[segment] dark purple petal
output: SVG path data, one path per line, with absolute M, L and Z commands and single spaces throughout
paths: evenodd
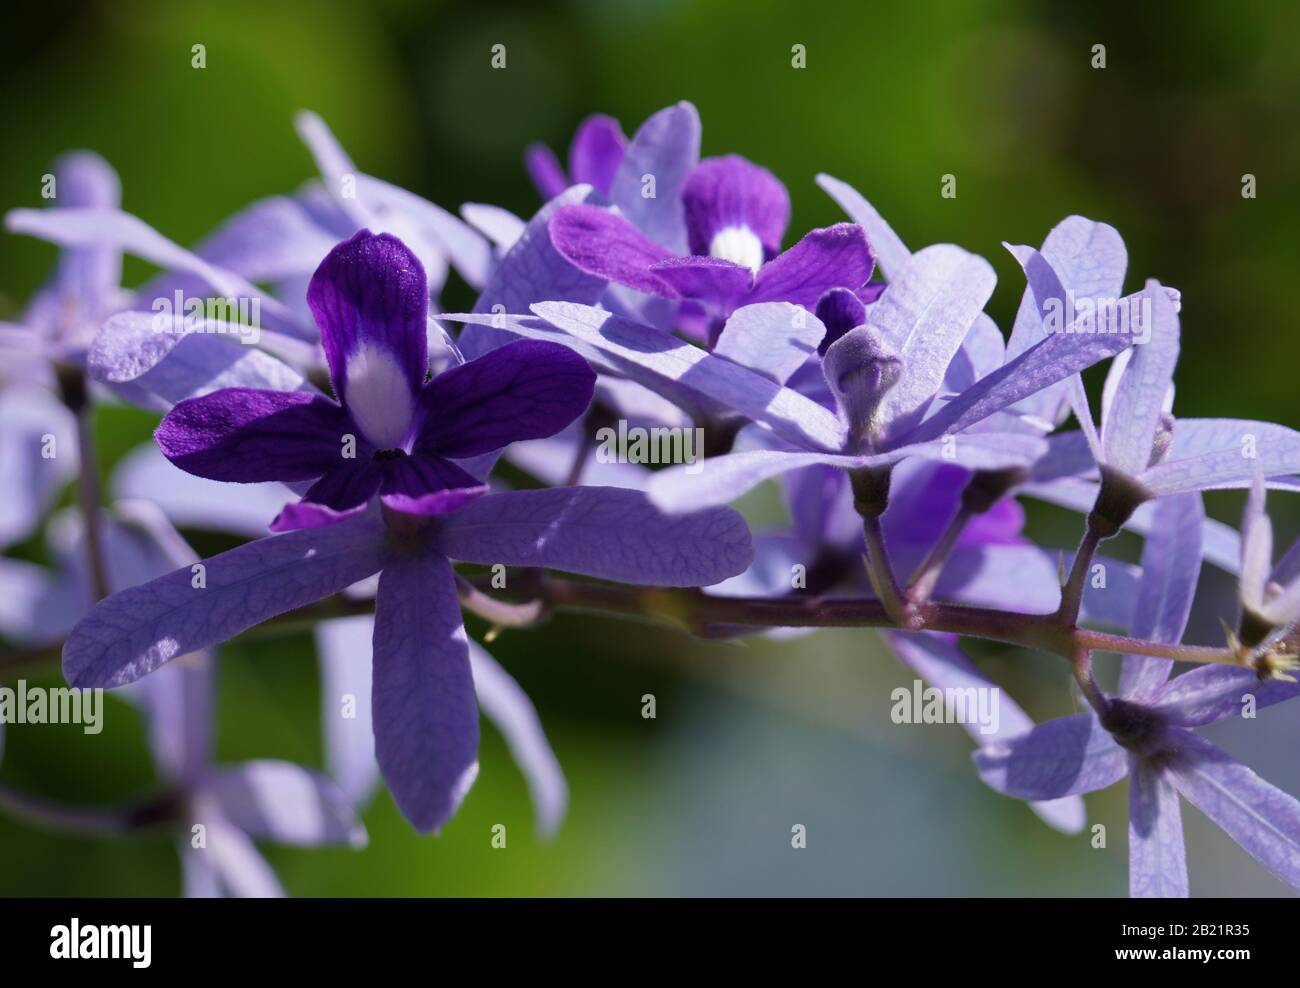
M 726 260 L 704 256 L 665 259 L 650 268 L 654 276 L 671 290 L 669 294 L 695 300 L 728 313 L 738 306 L 753 284 L 753 276 L 750 269 Z
M 335 393 L 347 404 L 347 390 L 359 374 L 375 370 L 376 359 L 390 361 L 413 395 L 424 381 L 427 369 L 426 321 L 429 308 L 426 276 L 418 259 L 400 240 L 389 234 L 376 235 L 363 229 L 331 251 L 313 274 L 306 299 L 320 331 Z
M 628 142 L 618 121 L 606 115 L 594 114 L 583 120 L 575 134 L 569 151 L 569 172 L 572 182 L 589 184 L 603 195 L 608 196 L 616 173 L 623 159 Z M 544 197 L 549 199 L 558 194 L 558 190 Z
M 525 167 L 531 180 L 543 199 L 550 200 L 565 190 L 569 183 L 561 165 L 553 151 L 546 145 L 534 142 L 527 147 L 524 157 Z
M 378 765 L 400 809 L 418 831 L 437 831 L 455 812 L 477 775 L 478 711 L 453 569 L 447 560 L 435 555 L 412 556 L 389 564 L 381 574 L 374 621 L 372 710 Z
M 640 492 L 625 489 L 584 487 L 496 493 L 479 499 L 441 520 L 437 536 L 438 548 L 451 558 L 475 563 L 544 567 L 638 585 L 707 586 L 744 572 L 754 556 L 749 533 L 743 519 L 733 511 L 717 508 L 672 517 L 661 512 Z
M 842 223 L 830 227 L 811 231 L 795 245 L 763 266 L 757 274 L 752 292 L 746 301 L 788 301 L 812 309 L 823 293 L 834 287 L 858 288 L 870 278 L 874 265 L 874 260 L 863 229 L 856 224 Z
M 282 532 L 331 525 L 362 511 L 380 486 L 382 476 L 378 467 L 368 459 L 364 461 L 346 461 L 334 467 L 307 490 L 301 501 L 284 506 L 268 528 L 273 532 Z
M 448 370 L 434 378 L 419 396 L 422 420 L 415 450 L 453 458 L 466 458 L 500 449 L 516 441 L 545 438 L 558 433 L 587 410 L 597 377 L 585 360 L 563 344 L 534 340 L 519 340 Z
M 818 347 L 818 352 L 824 355 L 828 347 L 852 329 L 865 324 L 866 319 L 865 308 L 858 294 L 847 288 L 833 288 L 822 295 L 817 303 L 815 311 L 817 318 L 825 325 L 826 333 Z
M 381 570 L 389 556 L 383 528 L 365 516 L 325 529 L 290 533 L 251 542 L 203 561 L 201 570 L 186 566 L 162 577 L 105 598 L 73 629 L 63 647 L 63 673 L 71 686 L 113 688 L 133 681 L 177 657 L 224 641 L 272 617 L 327 597 Z
M 245 483 L 275 480 L 289 482 L 316 478 L 343 462 L 344 438 L 354 430 L 340 406 L 322 396 L 305 392 L 280 392 L 246 388 L 228 388 L 179 402 L 165 417 L 154 435 L 161 451 L 175 465 L 192 474 L 214 480 Z
M 650 272 L 651 265 L 670 257 L 669 252 L 642 234 L 624 217 L 607 209 L 583 204 L 561 207 L 548 221 L 551 243 L 560 254 L 576 267 L 589 274 L 651 294 L 670 295 L 663 283 Z
M 487 492 L 487 485 L 450 461 L 437 456 L 416 454 L 387 463 L 381 493 L 381 502 L 391 509 L 408 514 L 427 515 L 444 514 L 457 508 Z
M 720 231 L 731 228 L 748 230 L 762 246 L 764 260 L 776 255 L 790 215 L 790 200 L 784 185 L 769 171 L 736 154 L 722 157 L 704 159 L 690 172 L 681 190 L 691 254 L 710 256 L 715 238 Z

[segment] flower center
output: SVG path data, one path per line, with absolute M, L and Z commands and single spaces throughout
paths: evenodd
M 747 226 L 730 226 L 719 230 L 714 236 L 710 244 L 709 253 L 712 257 L 729 261 L 749 269 L 755 275 L 763 262 L 763 249 L 761 241 Z
M 380 449 L 402 448 L 409 437 L 414 411 L 414 398 L 403 370 L 389 352 L 363 342 L 348 359 L 346 378 L 346 405 L 355 423 L 369 441 Z

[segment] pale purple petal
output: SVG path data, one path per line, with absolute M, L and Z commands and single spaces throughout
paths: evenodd
M 119 461 L 112 474 L 111 488 L 116 499 L 136 499 L 156 503 L 177 527 L 213 530 L 258 539 L 266 534 L 268 524 L 293 495 L 288 488 L 279 483 L 247 484 L 233 490 L 227 483 L 206 480 L 183 471 L 165 459 L 154 444 L 144 444 Z
M 100 602 L 74 629 L 63 648 L 63 669 L 70 686 L 112 688 L 134 681 L 174 658 L 226 640 L 270 618 L 331 595 L 382 569 L 387 558 L 384 535 L 374 518 L 367 516 L 327 528 L 293 533 L 252 542 L 206 560 L 199 571 L 186 567 L 146 584 L 116 593 Z
M 736 310 L 728 319 L 711 352 L 757 372 L 779 384 L 785 385 L 792 374 L 815 353 L 826 329 L 819 319 L 802 308 L 785 302 L 774 302 L 749 305 Z
M 388 564 L 381 575 L 376 607 L 373 646 L 373 714 L 377 762 L 399 808 L 416 829 L 424 833 L 439 830 L 455 812 L 477 776 L 479 728 L 475 692 L 453 570 L 448 560 L 432 554 L 405 557 Z
M 1011 739 L 1032 729 L 1033 721 L 1005 692 L 979 670 L 961 650 L 955 636 L 932 633 L 912 634 L 885 631 L 884 636 L 889 646 L 901 660 L 928 684 L 944 692 L 945 697 L 954 696 L 973 697 L 978 690 L 991 691 L 997 696 L 996 719 L 992 723 L 980 724 L 968 715 L 961 724 L 974 741 L 980 746 Z M 1030 803 L 1036 813 L 1053 828 L 1069 834 L 1078 833 L 1084 826 L 1086 815 L 1082 798 L 1076 795 Z M 968 710 L 979 710 L 976 705 L 968 703 Z
M 1143 572 L 1130 634 L 1134 637 L 1160 643 L 1176 644 L 1181 641 L 1194 599 L 1202 561 L 1201 542 L 1204 508 L 1200 494 L 1190 493 L 1161 499 L 1157 502 L 1153 522 L 1145 543 L 1141 561 Z M 1123 663 L 1120 684 L 1120 695 L 1132 700 L 1145 701 L 1168 679 L 1173 667 L 1172 660 L 1126 654 Z
M 469 641 L 469 652 L 474 683 L 480 707 L 502 734 L 516 763 L 526 779 L 533 802 L 538 836 L 543 840 L 552 840 L 563 820 L 568 803 L 568 788 L 560 764 L 548 742 L 533 704 L 521 687 L 488 652 L 474 641 Z
M 1198 666 L 1165 683 L 1151 700 L 1155 709 L 1172 724 L 1187 727 L 1195 727 L 1241 715 L 1249 710 L 1253 712 L 1300 695 L 1300 684 L 1276 679 L 1261 682 L 1253 670 L 1219 663 Z
M 294 321 L 291 311 L 280 302 L 260 291 L 246 279 L 230 271 L 224 270 L 173 243 L 133 215 L 106 206 L 49 210 L 15 209 L 6 214 L 6 228 L 13 232 L 36 236 L 68 248 L 112 247 L 138 256 L 165 269 L 194 275 L 226 299 L 257 298 L 265 314 Z
M 579 340 L 619 359 L 620 367 L 637 367 L 646 372 L 634 378 L 654 390 L 656 381 L 677 384 L 725 406 L 756 422 L 766 422 L 773 430 L 799 444 L 837 451 L 843 443 L 844 426 L 832 413 L 799 394 L 745 368 L 655 330 L 613 316 L 601 310 L 569 303 L 542 303 L 533 307 L 537 315 Z
M 877 454 L 863 455 L 777 450 L 750 450 L 707 459 L 701 464 L 680 465 L 656 472 L 647 488 L 653 501 L 666 511 L 679 512 L 695 508 L 729 503 L 765 480 L 795 470 L 815 465 L 827 465 L 847 469 L 886 466 L 912 456 L 951 463 L 971 469 L 1000 469 L 1029 463 L 1045 445 L 1038 437 L 1016 434 L 964 434 L 955 444 L 942 440 L 910 445 Z
M 1186 855 L 1178 794 L 1160 770 L 1144 760 L 1135 759 L 1130 775 L 1129 878 L 1130 896 L 1134 898 L 1183 898 L 1189 895 Z
M 353 806 L 360 807 L 369 803 L 374 794 L 379 777 L 375 756 L 372 717 L 372 644 L 374 620 L 370 614 L 320 621 L 314 629 L 321 673 L 321 714 L 324 733 L 325 763 L 330 777 L 334 779 Z
M 685 179 L 699 161 L 701 126 L 698 113 L 691 103 L 683 101 L 655 113 L 642 124 L 629 145 L 617 170 L 609 192 L 610 201 L 642 232 L 674 253 L 683 255 L 687 248 L 687 238 L 680 192 Z M 647 195 L 647 179 L 653 180 L 653 195 Z
M 300 372 L 274 356 L 243 342 L 251 338 L 239 325 L 206 320 L 192 322 L 183 316 L 160 325 L 156 313 L 124 312 L 110 317 L 91 345 L 86 361 L 92 375 L 139 404 L 163 410 L 180 401 L 226 387 L 248 387 L 287 392 L 310 387 Z
M 238 898 L 283 898 L 286 894 L 267 861 L 258 851 L 249 837 L 225 818 L 214 800 L 209 798 L 200 800 L 194 823 L 203 826 L 205 846 L 193 853 L 204 855 L 209 867 L 215 872 L 220 886 L 225 893 Z
M 226 221 L 198 245 L 196 252 L 210 262 L 256 282 L 278 282 L 298 275 L 310 275 L 337 241 L 332 232 L 322 227 L 299 201 L 283 196 L 272 196 L 253 203 Z
M 934 413 L 902 440 L 913 442 L 934 438 L 943 434 L 961 431 L 1053 383 L 1066 378 L 1131 345 L 1132 337 L 1123 334 L 1056 333 L 985 377 Z
M 1137 346 L 1119 383 L 1108 416 L 1104 419 L 1102 441 L 1107 463 L 1130 476 L 1137 476 L 1148 467 L 1152 458 L 1155 438 L 1179 353 L 1179 321 L 1176 309 L 1159 282 L 1149 280 L 1143 294 L 1143 303 L 1150 305 L 1150 327 L 1143 327 L 1150 340 Z
M 64 486 L 78 471 L 78 455 L 75 420 L 65 406 L 46 389 L 13 383 L 0 392 L 0 546 L 7 546 L 28 537 Z
M 207 771 L 213 755 L 215 693 L 214 654 L 203 651 L 185 656 L 141 681 L 136 688 L 147 715 L 149 743 L 155 765 L 162 777 L 170 782 L 191 785 Z
M 1271 574 L 1273 553 L 1273 535 L 1271 522 L 1265 511 L 1265 490 L 1262 474 L 1256 473 L 1252 480 L 1251 490 L 1244 510 L 1241 528 L 1241 556 L 1239 576 L 1240 597 L 1242 606 L 1258 614 L 1265 610 L 1265 590 Z
M 578 186 L 567 190 L 549 202 L 531 218 L 517 241 L 499 261 L 474 307 L 475 313 L 491 313 L 494 318 L 501 314 L 521 314 L 527 312 L 531 304 L 545 300 L 558 300 L 592 304 L 599 300 L 607 286 L 607 280 L 586 273 L 568 262 L 552 244 L 549 229 L 550 221 L 558 210 L 566 206 L 585 202 L 593 194 L 589 186 Z M 511 337 L 499 326 L 489 324 L 468 326 L 460 335 L 458 344 L 466 358 L 472 359 L 508 341 Z
M 326 777 L 289 762 L 274 760 L 255 760 L 215 772 L 204 786 L 205 792 L 220 805 L 222 813 L 229 821 L 252 837 L 287 845 L 310 847 L 332 844 L 347 844 L 358 849 L 366 845 L 366 831 L 343 792 Z
M 997 278 L 988 262 L 955 246 L 943 244 L 927 247 L 911 257 L 904 269 L 867 313 L 867 325 L 878 329 L 889 344 L 901 354 L 904 376 L 886 395 L 882 406 L 896 436 L 916 424 L 939 388 L 949 364 L 993 290 Z
M 545 490 L 506 492 L 488 495 L 441 519 L 436 536 L 437 548 L 453 559 L 489 565 L 537 566 L 638 585 L 707 586 L 742 572 L 753 558 L 749 532 L 740 516 L 728 509 L 710 509 L 682 515 L 665 515 L 639 492 L 615 488 L 560 488 Z
M 476 230 L 458 217 L 424 198 L 398 186 L 366 174 L 357 174 L 358 190 L 375 212 L 379 229 L 411 240 L 422 263 L 430 273 L 435 265 L 444 270 L 448 259 L 468 285 L 479 290 L 486 284 L 493 267 L 491 246 Z M 429 275 L 430 285 L 441 285 L 445 275 Z
M 499 251 L 508 251 L 522 236 L 527 225 L 525 221 L 510 211 L 496 205 L 480 203 L 463 203 L 460 211 L 465 220 L 491 240 Z
M 912 255 L 899 237 L 869 202 L 848 184 L 825 174 L 818 174 L 816 183 L 835 200 L 854 223 L 861 225 L 866 230 L 869 243 L 884 275 L 891 282 L 900 277 Z
M 1211 743 L 1190 732 L 1181 732 L 1178 754 L 1169 760 L 1165 772 L 1181 794 L 1217 824 L 1245 850 L 1281 880 L 1296 889 L 1300 889 L 1300 801 L 1271 785 Z
M 992 788 L 1007 795 L 1025 799 L 1047 800 L 1098 790 L 1112 784 L 1127 774 L 1127 754 L 1101 725 L 1095 715 L 1089 712 L 1049 721 L 1014 739 L 997 742 L 974 752 L 972 756 L 981 779 Z
M 1161 495 L 1186 490 L 1203 490 L 1219 487 L 1249 487 L 1256 470 L 1267 478 L 1300 471 L 1300 433 L 1280 425 L 1258 421 L 1230 419 L 1180 419 L 1175 423 L 1173 439 L 1167 460 L 1145 471 L 1141 479 L 1148 490 Z

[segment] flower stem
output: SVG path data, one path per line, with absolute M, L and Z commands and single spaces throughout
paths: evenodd
M 78 502 L 83 519 L 85 552 L 92 591 L 96 600 L 106 598 L 111 591 L 103 544 L 102 519 L 102 505 L 93 424 L 93 406 L 89 399 L 84 372 L 78 367 L 60 363 L 57 372 L 62 400 L 75 417 L 79 457 Z
M 1089 525 L 1085 531 L 1068 577 L 1062 589 L 1061 601 L 1057 613 L 1057 618 L 1063 626 L 1072 629 L 1076 627 L 1083 597 L 1085 585 L 1094 556 L 1102 537 L 1093 526 Z

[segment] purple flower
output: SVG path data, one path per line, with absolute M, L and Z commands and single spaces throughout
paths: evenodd
M 868 282 L 874 263 L 864 230 L 851 223 L 810 232 L 791 249 L 780 254 L 780 245 L 789 217 L 789 199 L 784 185 L 766 170 L 736 155 L 702 160 L 680 188 L 690 254 L 681 255 L 649 238 L 621 214 L 592 205 L 564 206 L 549 220 L 550 239 L 560 254 L 582 271 L 651 295 L 688 300 L 701 306 L 716 330 L 739 307 L 764 301 L 789 301 L 811 309 L 826 290 L 840 286 L 856 289 Z
M 1101 789 L 1128 776 L 1130 781 L 1130 893 L 1135 896 L 1187 896 L 1188 884 L 1178 794 L 1196 806 L 1274 874 L 1293 887 L 1300 888 L 1300 802 L 1270 785 L 1190 729 L 1231 717 L 1250 705 L 1256 709 L 1300 695 L 1298 684 L 1260 680 L 1251 670 L 1219 664 L 1204 665 L 1169 680 L 1172 661 L 1129 655 L 1124 660 L 1118 695 L 1101 697 L 1102 710 L 1058 719 L 973 753 L 981 778 L 996 790 L 1021 799 L 1054 799 Z M 1148 538 L 1142 557 L 1143 573 L 1131 633 L 1154 641 L 1178 642 L 1190 612 L 1201 561 L 1200 533 L 1203 511 L 1199 494 L 1183 493 L 1160 500 L 1156 508 L 1159 523 Z
M 149 747 L 161 782 L 166 786 L 165 818 L 175 827 L 186 896 L 281 896 L 285 894 L 270 866 L 253 844 L 255 838 L 293 846 L 366 845 L 366 831 L 339 787 L 319 773 L 284 761 L 256 760 L 228 766 L 215 764 L 213 747 L 214 653 L 201 649 L 128 690 L 146 717 Z M 52 572 L 27 564 L 24 625 L 12 627 L 6 614 L 2 630 L 25 641 L 50 641 L 65 634 L 94 601 L 85 565 L 84 528 L 75 514 L 62 514 L 51 527 L 51 552 L 59 565 Z M 128 500 L 115 505 L 103 528 L 111 587 L 123 589 L 143 583 L 180 565 L 187 567 L 198 559 L 154 504 Z M 61 814 L 74 823 L 79 818 L 78 807 L 57 807 L 43 801 L 40 808 L 58 826 Z M 4 559 L 0 574 L 7 594 L 14 592 L 14 561 Z
M 1128 331 L 1138 345 L 1117 355 L 1109 370 L 1102 397 L 1100 430 L 1094 423 L 1081 381 L 1076 374 L 1066 381 L 1066 395 L 1081 426 L 1082 436 L 1067 433 L 1057 444 L 1058 454 L 1049 459 L 1055 476 L 1089 474 L 1094 464 L 1103 480 L 1094 512 L 1108 529 L 1123 526 L 1137 507 L 1149 499 L 1184 492 L 1249 486 L 1255 471 L 1271 478 L 1300 471 L 1300 433 L 1272 423 L 1232 419 L 1174 419 L 1172 378 L 1180 347 L 1179 294 L 1150 280 L 1142 293 L 1088 309 L 1078 320 L 1074 331 L 1085 333 L 1111 332 L 1123 313 L 1136 322 Z M 1073 268 L 1115 267 L 1113 243 L 1097 257 L 1083 252 L 1068 259 L 1067 276 L 1063 277 L 1045 254 L 1028 247 L 1009 247 L 1023 267 L 1042 323 L 1067 310 L 1076 294 L 1066 283 Z
M 425 380 L 428 363 L 425 323 L 429 299 L 422 266 L 396 237 L 362 231 L 330 252 L 312 279 L 307 300 L 319 326 L 337 402 L 313 393 L 230 388 L 180 402 L 166 416 L 156 435 L 165 456 L 188 472 L 211 479 L 236 482 L 315 481 L 299 503 L 287 507 L 271 526 L 274 532 L 325 524 L 362 510 L 376 493 L 388 509 L 415 515 L 443 514 L 486 492 L 486 485 L 455 462 L 497 450 L 513 441 L 553 435 L 581 413 L 589 403 L 595 374 L 577 354 L 556 345 L 523 340 Z
M 19 325 L 0 325 L 0 346 L 29 356 L 38 355 L 51 360 L 80 361 L 104 318 L 124 305 L 126 295 L 121 288 L 121 252 L 111 245 L 66 244 L 55 271 L 28 306 Z M 54 165 L 53 217 L 30 210 L 14 210 L 8 216 L 9 229 L 23 232 L 21 217 L 34 214 L 39 220 L 59 219 L 59 212 L 117 208 L 122 194 L 117 174 L 103 158 L 86 150 L 63 155 Z
M 335 249 L 318 270 L 308 297 L 321 328 L 339 403 L 297 392 L 223 391 L 177 405 L 159 430 L 160 445 L 175 464 L 208 477 L 246 482 L 321 478 L 281 517 L 308 527 L 251 543 L 103 600 L 75 627 L 63 646 L 64 674 L 72 685 L 116 687 L 136 680 L 176 657 L 228 639 L 264 620 L 336 593 L 379 572 L 373 639 L 372 712 L 378 765 L 404 814 L 422 831 L 436 830 L 452 815 L 477 774 L 478 723 L 474 680 L 451 560 L 511 566 L 540 566 L 635 584 L 700 587 L 742 572 L 753 555 L 747 528 L 736 513 L 717 509 L 669 519 L 651 506 L 640 492 L 599 487 L 485 494 L 483 485 L 451 460 L 560 430 L 587 406 L 594 376 L 577 355 L 555 344 L 513 344 L 424 382 L 426 288 L 418 262 L 395 237 L 362 233 Z M 367 504 L 377 490 L 385 511 Z M 356 458 L 340 453 L 355 438 Z

